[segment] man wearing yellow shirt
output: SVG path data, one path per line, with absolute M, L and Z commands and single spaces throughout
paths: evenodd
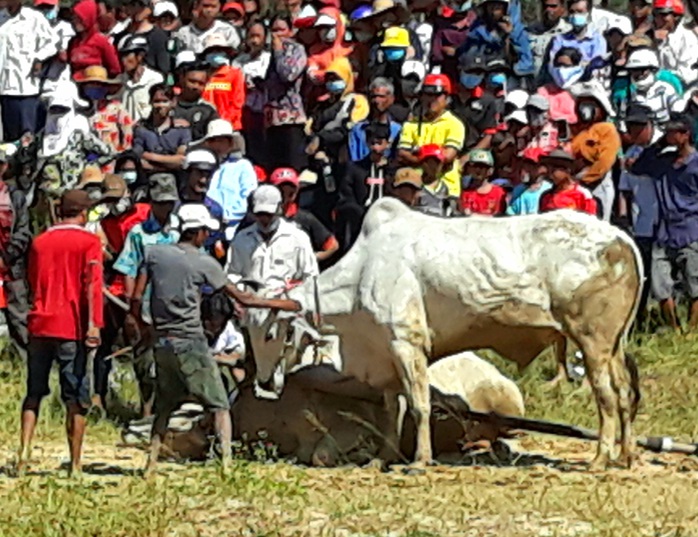
M 401 165 L 419 166 L 419 148 L 425 145 L 434 144 L 442 147 L 444 158 L 444 168 L 449 170 L 443 177 L 451 196 L 460 196 L 460 171 L 457 157 L 463 147 L 465 138 L 465 128 L 463 123 L 447 109 L 449 104 L 452 86 L 448 76 L 441 74 L 430 74 L 425 77 L 420 96 L 420 103 L 417 109 L 418 116 L 410 119 L 403 126 L 398 148 L 399 152 L 398 158 Z

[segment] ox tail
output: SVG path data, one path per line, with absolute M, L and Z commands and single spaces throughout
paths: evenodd
M 624 350 L 626 346 L 630 330 L 636 318 L 641 300 L 641 296 L 644 283 L 644 268 L 641 254 L 633 239 L 624 232 L 620 232 L 617 237 L 628 252 L 632 254 L 632 258 L 634 266 L 627 269 L 635 274 L 627 274 L 622 275 L 623 278 L 632 281 L 634 276 L 637 282 L 637 289 L 633 304 L 629 311 L 622 330 L 618 334 L 613 350 L 615 356 L 619 353 L 623 353 L 625 366 L 630 378 L 630 387 L 632 394 L 631 419 L 634 420 L 637 413 L 641 397 L 639 382 L 639 370 L 636 361 L 632 355 Z

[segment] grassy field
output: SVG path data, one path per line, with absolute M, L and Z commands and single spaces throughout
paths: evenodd
M 214 463 L 181 465 L 164 463 L 155 481 L 144 481 L 138 473 L 146 458 L 140 450 L 118 447 L 119 429 L 105 420 L 90 428 L 87 439 L 85 476 L 79 481 L 69 480 L 62 468 L 67 456 L 62 427 L 62 410 L 55 396 L 48 401 L 39 426 L 31 473 L 20 479 L 8 476 L 18 441 L 18 410 L 23 388 L 22 367 L 0 363 L 0 439 L 5 450 L 0 485 L 0 536 L 206 536 L 223 535 L 274 536 L 494 536 L 512 537 L 523 536 L 698 536 L 698 458 L 643 453 L 636 468 L 590 475 L 581 464 L 593 455 L 594 444 L 531 436 L 514 441 L 518 455 L 513 463 L 501 464 L 489 459 L 458 467 L 437 466 L 420 475 L 409 475 L 397 468 L 385 473 L 372 469 L 347 468 L 332 470 L 307 469 L 283 463 L 265 464 L 238 460 L 230 477 L 221 478 Z M 650 337 L 632 347 L 641 369 L 643 401 L 636 425 L 638 433 L 670 435 L 688 441 L 698 437 L 698 338 Z M 494 360 L 519 383 L 525 394 L 528 415 L 594 427 L 597 419 L 588 389 L 576 384 L 545 390 L 544 381 L 552 375 L 552 358 L 543 357 L 521 376 L 507 364 Z

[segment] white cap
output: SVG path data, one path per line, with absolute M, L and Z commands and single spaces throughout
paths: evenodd
M 184 169 L 188 169 L 193 168 L 207 170 L 215 170 L 218 166 L 218 161 L 215 154 L 210 150 L 203 148 L 199 148 L 189 151 L 185 156 L 185 160 L 183 166 Z
M 178 68 L 183 64 L 188 63 L 194 63 L 197 61 L 197 57 L 195 53 L 191 50 L 185 50 L 178 53 L 175 58 L 175 67 Z
M 507 122 L 514 120 L 525 125 L 529 124 L 528 123 L 528 119 L 525 110 L 516 110 L 503 118 Z
M 179 16 L 179 12 L 176 4 L 170 1 L 166 0 L 161 0 L 154 5 L 153 12 L 153 17 L 159 17 L 167 13 L 171 13 L 175 18 Z
M 514 106 L 517 110 L 525 108 L 526 105 L 530 96 L 526 91 L 520 89 L 516 89 L 508 93 L 505 98 L 505 103 L 508 103 Z
M 282 202 L 282 199 L 280 191 L 277 187 L 267 184 L 263 184 L 254 191 L 252 195 L 252 213 L 264 213 L 277 214 Z
M 578 83 L 569 88 L 570 93 L 576 98 L 585 97 L 590 97 L 595 99 L 604 109 L 609 117 L 615 117 L 615 111 L 606 91 L 601 82 L 597 80 L 593 79 L 588 81 Z
M 426 69 L 423 63 L 415 60 L 407 60 L 403 62 L 401 69 L 401 76 L 405 77 L 412 74 L 416 75 L 421 82 L 425 78 L 426 74 Z
M 191 204 L 185 204 L 181 206 L 178 212 L 178 216 L 180 221 L 180 228 L 182 232 L 189 229 L 207 228 L 214 231 L 220 229 L 220 222 L 212 217 L 205 205 L 196 203 Z
M 216 137 L 233 137 L 235 133 L 231 123 L 226 120 L 222 119 L 216 119 L 209 122 L 206 135 L 202 140 L 203 141 Z
M 659 64 L 658 57 L 655 51 L 648 49 L 640 49 L 632 52 L 627 59 L 625 66 L 626 69 L 659 69 Z
M 214 48 L 225 48 L 229 49 L 232 48 L 229 43 L 221 33 L 215 32 L 206 37 L 203 43 L 203 47 L 204 53 L 207 49 Z
M 321 13 L 314 22 L 313 27 L 333 27 L 337 25 L 337 20 L 327 14 Z

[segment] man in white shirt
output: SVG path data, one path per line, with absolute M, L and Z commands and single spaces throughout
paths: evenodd
M 682 19 L 685 9 L 680 0 L 653 0 L 653 13 L 654 35 L 659 56 L 660 68 L 671 71 L 680 77 L 686 87 L 698 79 L 698 73 L 693 66 L 698 60 L 698 38 L 695 33 L 684 25 Z
M 137 35 L 126 35 L 118 45 L 118 49 L 123 71 L 119 78 L 123 85 L 119 97 L 127 111 L 134 121 L 138 122 L 148 117 L 151 110 L 149 91 L 151 87 L 164 82 L 164 75 L 148 67 L 145 63 L 145 56 L 147 51 L 148 43 L 145 37 Z
M 43 62 L 57 54 L 58 37 L 42 13 L 31 8 L 22 6 L 21 0 L 6 0 L 9 19 L 0 26 L 0 105 L 2 109 L 3 141 L 15 141 L 28 132 L 34 134 L 37 129 L 37 113 L 39 106 L 40 80 L 38 76 Z
M 191 23 L 179 29 L 175 35 L 178 42 L 180 50 L 192 50 L 198 54 L 204 51 L 204 43 L 211 34 L 217 33 L 223 36 L 228 46 L 233 49 L 237 50 L 240 44 L 240 36 L 234 27 L 228 23 L 217 19 L 221 9 L 221 4 L 220 0 L 198 0 L 195 4 L 193 14 L 193 19 Z
M 281 218 L 282 197 L 278 188 L 272 185 L 261 185 L 251 195 L 251 211 L 255 219 L 255 223 L 237 234 L 231 244 L 227 270 L 229 279 L 235 282 L 245 280 L 254 282 L 265 289 L 280 290 L 289 288 L 319 274 L 317 262 L 308 235 L 295 225 Z

